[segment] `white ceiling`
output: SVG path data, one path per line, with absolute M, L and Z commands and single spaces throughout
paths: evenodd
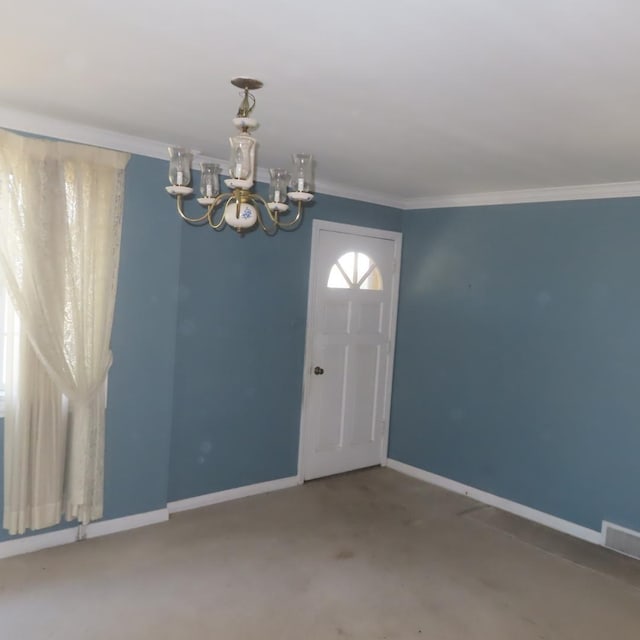
M 239 93 L 228 82 L 232 76 L 251 75 L 266 83 L 256 95 L 260 166 L 283 165 L 294 151 L 311 151 L 316 157 L 316 179 L 327 189 L 403 206 L 468 194 L 640 180 L 640 4 L 637 0 L 399 0 L 381 3 L 363 0 L 245 0 L 241 2 L 201 0 L 14 0 L 0 21 L 0 107 L 71 122 L 166 143 L 180 143 L 217 158 L 226 158 Z

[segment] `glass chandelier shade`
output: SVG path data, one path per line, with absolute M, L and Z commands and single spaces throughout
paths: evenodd
M 253 179 L 253 168 L 255 161 L 255 147 L 256 141 L 248 134 L 243 133 L 239 135 L 231 137 L 229 140 L 231 148 L 231 152 L 229 174 L 231 178 L 244 181 Z
M 275 203 L 284 204 L 287 198 L 287 188 L 290 178 L 290 174 L 286 169 L 275 168 L 269 170 L 270 176 L 269 201 L 271 203 Z
M 186 149 L 181 147 L 173 147 L 169 149 L 170 156 L 169 175 L 169 180 L 172 186 L 177 187 L 189 187 L 191 180 L 191 164 L 193 157 L 192 153 Z
M 291 189 L 296 192 L 311 192 L 312 188 L 312 167 L 313 160 L 311 154 L 295 154 L 292 156 L 294 169 L 291 181 Z
M 202 163 L 201 167 L 200 190 L 201 196 L 204 198 L 215 198 L 220 192 L 220 187 L 219 178 L 220 168 L 218 164 L 212 163 Z
M 254 78 L 233 78 L 232 83 L 243 90 L 243 98 L 233 123 L 241 132 L 229 138 L 230 146 L 229 178 L 224 181 L 230 192 L 221 192 L 219 178 L 220 164 L 205 162 L 201 163 L 200 192 L 199 203 L 207 209 L 203 216 L 192 218 L 184 212 L 184 201 L 194 192 L 191 186 L 191 166 L 194 154 L 182 147 L 170 147 L 169 184 L 166 189 L 169 194 L 176 197 L 178 214 L 186 221 L 194 225 L 207 224 L 215 230 L 222 230 L 226 224 L 242 234 L 258 225 L 268 234 L 273 234 L 279 229 L 292 229 L 298 226 L 301 220 L 304 204 L 313 200 L 313 157 L 309 154 L 293 154 L 293 167 L 291 172 L 281 168 L 269 169 L 270 181 L 267 201 L 253 190 L 256 173 L 256 141 L 248 131 L 257 127 L 257 121 L 250 116 L 255 106 L 255 97 L 249 92 L 261 87 L 262 83 Z M 280 218 L 289 212 L 287 201 L 295 204 L 297 210 L 293 219 L 285 221 Z M 216 218 L 217 212 L 221 207 L 223 213 Z

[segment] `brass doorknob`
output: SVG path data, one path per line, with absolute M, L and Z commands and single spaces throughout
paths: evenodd
M 324 373 L 324 369 L 318 366 L 315 366 L 313 373 L 316 375 L 323 375 Z

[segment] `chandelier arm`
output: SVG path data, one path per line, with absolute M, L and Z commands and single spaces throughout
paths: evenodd
M 190 224 L 195 225 L 201 225 L 206 223 L 208 216 L 208 212 L 202 216 L 198 218 L 191 218 L 185 214 L 183 205 L 184 201 L 184 197 L 181 195 L 177 195 L 176 200 L 177 210 L 181 218 Z
M 222 229 L 225 225 L 224 214 L 222 216 L 220 220 L 216 223 L 213 222 L 213 219 L 215 211 L 212 209 L 207 215 L 207 219 L 209 226 L 213 229 L 217 231 Z
M 207 213 L 207 220 L 210 227 L 216 231 L 223 229 L 225 225 L 224 208 L 222 210 L 222 214 L 220 220 L 216 223 L 213 222 L 215 211 L 220 204 L 228 202 L 233 197 L 233 193 L 221 193 L 209 207 Z
M 261 228 L 267 235 L 272 236 L 277 232 L 278 228 L 277 223 L 273 219 L 267 206 L 267 211 L 270 219 L 274 224 L 270 227 L 264 224 L 262 215 L 258 206 L 257 209 L 257 215 L 259 224 Z
M 256 209 L 257 213 L 257 218 L 260 228 L 266 233 L 268 233 L 268 229 L 265 225 L 263 221 L 261 212 L 259 207 Z
M 278 226 L 283 229 L 290 229 L 297 226 L 301 220 L 303 209 L 303 205 L 302 201 L 298 201 L 298 207 L 297 212 L 295 218 L 291 221 L 286 223 L 278 221 Z
M 259 206 L 257 209 L 259 222 L 262 229 L 267 235 L 274 236 L 279 227 L 279 222 L 276 216 L 273 215 L 266 200 L 258 194 L 254 193 L 252 196 L 255 202 L 259 204 L 262 204 L 267 213 L 269 219 L 273 226 L 267 227 L 263 222 Z
M 253 194 L 255 199 L 263 204 L 268 213 L 270 219 L 273 223 L 276 229 L 280 228 L 285 229 L 290 229 L 296 226 L 299 222 L 303 213 L 302 201 L 298 201 L 298 206 L 295 218 L 289 222 L 283 222 L 275 215 L 271 211 L 266 200 L 257 194 Z M 266 230 L 263 225 L 263 230 Z
M 254 200 L 262 204 L 267 212 L 269 218 L 274 225 L 279 226 L 279 222 L 277 218 L 272 213 L 269 207 L 267 201 L 263 197 L 256 193 L 252 194 Z
M 257 221 L 261 229 L 268 235 L 273 235 L 274 232 L 277 231 L 277 227 L 269 227 L 264 224 L 263 217 L 260 206 L 256 206 Z M 255 205 L 263 204 L 269 215 L 270 220 L 271 216 L 265 200 L 255 193 L 250 193 L 250 202 Z

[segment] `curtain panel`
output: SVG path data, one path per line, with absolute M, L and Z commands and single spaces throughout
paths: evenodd
M 129 158 L 128 154 L 75 144 L 30 138 L 0 130 L 0 270 L 20 323 L 18 338 L 9 350 L 6 398 L 4 465 L 4 527 L 14 534 L 54 525 L 64 516 L 84 523 L 102 517 L 105 408 L 105 380 L 112 361 L 110 341 L 118 273 L 124 187 L 124 171 Z

